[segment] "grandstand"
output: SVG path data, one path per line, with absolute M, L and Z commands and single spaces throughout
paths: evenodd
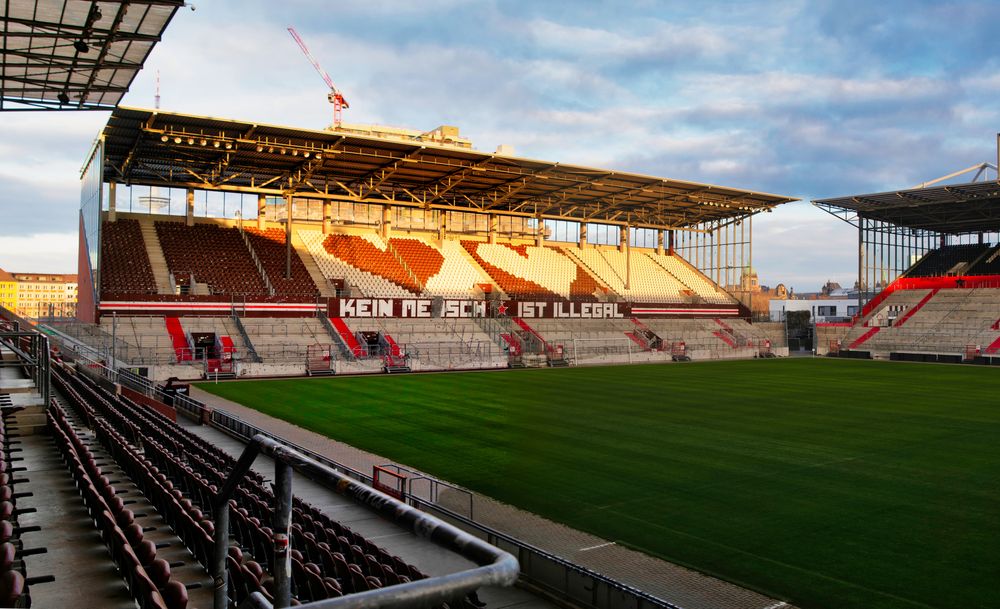
M 783 336 L 771 336 L 749 322 L 748 295 L 724 290 L 750 261 L 747 231 L 753 217 L 792 199 L 736 189 L 480 153 L 470 149 L 327 131 L 314 131 L 120 107 L 111 116 L 87 162 L 81 199 L 82 285 L 80 323 L 53 325 L 52 330 L 156 378 L 458 369 L 746 357 L 783 353 Z M 228 158 L 215 178 L 185 181 L 216 165 L 220 154 Z M 223 213 L 212 213 L 208 200 L 222 200 Z
M 818 324 L 817 354 L 931 361 L 1000 363 L 1000 218 L 996 209 L 1000 194 L 994 181 L 930 187 L 817 201 L 817 205 L 857 227 L 862 248 L 859 263 L 860 313 L 848 324 Z M 871 289 L 879 277 L 885 287 L 876 293 Z

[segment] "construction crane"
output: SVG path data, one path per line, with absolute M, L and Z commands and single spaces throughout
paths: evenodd
M 343 95 L 333 82 L 331 78 L 311 53 L 302 39 L 293 27 L 288 27 L 287 29 L 298 45 L 306 57 L 329 88 L 328 101 L 332 104 L 334 109 L 333 118 L 333 127 L 339 127 L 342 121 L 342 109 L 350 107 Z

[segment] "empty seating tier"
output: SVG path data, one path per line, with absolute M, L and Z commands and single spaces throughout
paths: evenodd
M 381 239 L 374 234 L 362 236 L 335 234 L 331 234 L 324 240 L 324 247 L 329 254 L 350 265 L 365 272 L 382 277 L 399 286 L 413 295 L 421 293 L 420 277 L 410 272 Z M 438 251 L 427 249 L 420 252 L 421 267 L 425 270 L 435 266 L 434 272 L 440 268 L 442 258 Z M 410 249 L 414 252 L 418 247 L 414 245 Z
M 597 282 L 574 261 L 555 248 L 526 245 L 492 244 L 473 241 L 462 241 L 462 245 L 508 296 L 521 299 L 535 299 L 572 298 L 578 300 L 597 300 L 595 292 L 599 290 Z
M 276 228 L 268 229 L 262 232 L 250 226 L 244 229 L 277 295 L 310 299 L 315 298 L 318 290 L 308 271 L 299 256 L 298 252 L 293 248 L 291 258 L 291 277 L 287 280 L 285 276 L 287 255 L 284 231 Z
M 971 270 L 967 271 L 967 275 L 1000 275 L 1000 245 L 998 245 L 980 259 Z
M 662 255 L 655 252 L 645 252 L 649 257 L 684 284 L 696 295 L 705 302 L 713 304 L 735 304 L 736 300 L 729 294 L 720 288 L 706 276 L 693 268 L 685 261 L 674 255 Z
M 948 275 L 963 275 L 970 265 L 989 249 L 989 245 L 981 244 L 967 244 L 946 246 L 929 252 L 915 264 L 911 268 L 906 274 L 907 277 L 930 277 Z
M 589 247 L 571 249 L 591 271 L 613 290 L 627 299 L 636 302 L 683 302 L 685 293 L 689 288 L 650 258 L 639 253 L 631 255 L 615 249 Z
M 140 406 L 123 396 L 109 393 L 86 377 L 55 371 L 57 388 L 77 407 L 81 417 L 94 426 L 98 438 L 201 565 L 208 566 L 213 549 L 212 499 L 216 490 L 226 482 L 237 461 L 216 446 L 188 432 L 159 413 Z M 427 577 L 423 572 L 294 496 L 291 532 L 292 593 L 298 602 L 305 603 L 365 591 Z M 267 523 L 271 522 L 274 497 L 264 478 L 251 470 L 239 482 L 230 506 L 231 532 L 237 542 L 227 552 L 231 599 L 239 606 L 254 591 L 273 601 L 270 578 L 275 562 L 273 534 Z M 182 609 L 184 605 L 174 604 L 153 576 L 155 560 L 134 559 L 136 540 L 129 537 L 130 525 L 119 535 L 123 522 L 135 517 L 95 466 L 86 458 L 81 458 L 82 468 L 73 464 L 73 471 L 90 477 L 82 490 L 115 557 L 122 556 L 123 572 L 141 607 Z M 70 448 L 84 453 L 87 445 L 73 441 L 73 428 L 56 420 Z M 157 550 L 144 545 L 147 558 Z M 135 535 L 141 539 L 141 528 Z
M 156 294 L 157 288 L 156 283 L 145 246 L 139 221 L 131 219 L 120 219 L 114 222 L 106 222 L 102 225 L 101 244 L 101 270 L 100 274 L 101 290 L 105 297 L 111 296 Z
M 183 274 L 194 273 L 195 282 L 209 284 L 212 293 L 232 297 L 262 297 L 268 295 L 266 287 L 237 229 L 223 227 L 213 224 L 200 223 L 190 227 L 180 222 L 158 222 L 154 223 L 169 269 L 176 277 Z
M 413 292 L 376 273 L 365 271 L 337 257 L 327 246 L 328 236 L 319 231 L 300 230 L 299 234 L 323 275 L 331 280 L 344 282 L 346 288 L 350 289 L 353 296 L 373 296 L 402 298 L 413 297 Z

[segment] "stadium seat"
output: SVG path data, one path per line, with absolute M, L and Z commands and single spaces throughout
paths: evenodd
M 108 391 L 85 377 L 60 370 L 54 370 L 54 383 L 79 418 L 92 424 L 99 442 L 203 567 L 210 564 L 213 546 L 210 508 L 213 491 L 224 483 L 236 460 L 215 446 L 181 428 L 158 413 Z M 49 411 L 49 423 L 92 516 L 138 605 L 145 608 L 184 609 L 189 599 L 171 576 L 168 565 L 157 559 L 157 548 L 148 540 L 119 495 L 118 489 L 95 459 L 60 405 Z M 388 552 L 302 500 L 293 497 L 293 589 L 300 603 L 383 586 L 383 581 L 402 581 L 397 572 L 420 573 L 410 565 L 395 563 Z M 263 478 L 251 470 L 240 482 L 231 504 L 231 531 L 238 545 L 231 548 L 228 561 L 233 599 L 238 604 L 255 590 L 270 596 L 268 574 L 274 563 L 272 530 L 263 523 L 270 522 L 273 497 Z
M 146 297 L 157 293 L 157 286 L 144 242 L 139 222 L 133 219 L 120 219 L 114 222 L 104 222 L 101 228 L 101 259 L 100 288 L 104 298 L 110 300 Z

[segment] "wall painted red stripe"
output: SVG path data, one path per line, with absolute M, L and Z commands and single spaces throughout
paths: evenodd
M 994 354 L 1000 351 L 1000 337 L 995 340 L 986 348 L 985 353 L 990 354 Z
M 882 327 L 872 327 L 860 337 L 850 344 L 848 348 L 853 349 L 861 345 L 872 337 L 880 331 Z
M 725 332 L 720 330 L 721 331 L 714 331 L 713 334 L 731 347 L 735 349 L 737 346 L 734 340 Z
M 178 361 L 189 361 L 192 359 L 190 349 L 187 338 L 180 321 L 177 316 L 166 316 L 165 321 L 166 327 L 170 335 L 175 352 Z
M 330 318 L 331 322 L 341 338 L 345 343 L 350 351 L 355 355 L 359 355 L 363 353 L 361 346 L 354 335 L 346 324 L 343 319 L 338 317 L 339 318 Z
M 928 302 L 930 301 L 932 297 L 938 293 L 939 289 L 934 289 L 922 299 L 914 306 L 909 309 L 902 317 L 895 322 L 894 327 L 900 327 L 908 320 Z

